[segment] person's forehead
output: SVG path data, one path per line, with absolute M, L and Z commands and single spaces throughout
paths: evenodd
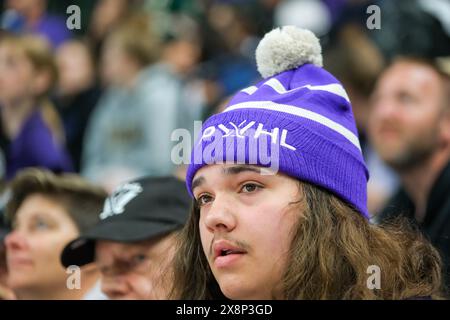
M 119 256 L 126 256 L 145 251 L 149 250 L 155 245 L 151 241 L 147 240 L 129 243 L 115 241 L 103 240 L 96 240 L 96 251 L 100 253 L 107 252 Z
M 0 54 L 1 52 L 3 56 L 7 55 L 17 59 L 17 58 L 21 58 L 21 60 L 24 56 L 23 50 L 21 50 L 18 46 L 13 43 L 9 42 L 3 42 L 5 43 L 0 43 Z
M 52 199 L 52 196 L 44 194 L 38 193 L 33 193 L 26 196 L 18 208 L 13 220 L 17 221 L 27 219 L 32 217 L 36 215 L 48 216 L 56 219 L 61 218 L 69 218 L 68 214 L 64 207 L 56 201 Z
M 75 50 L 75 55 L 78 54 L 88 54 L 87 48 L 81 43 L 73 41 L 72 42 L 68 42 L 64 44 L 61 45 L 56 51 L 57 54 L 60 54 L 62 52 L 67 52 L 69 51 L 73 53 Z
M 264 167 L 253 165 L 243 164 L 223 163 L 218 164 L 213 164 L 205 166 L 199 169 L 194 177 L 194 179 L 198 177 L 204 176 L 205 174 L 212 173 L 219 174 L 225 176 L 230 176 L 241 173 L 246 172 L 251 172 L 259 174 L 269 173 L 270 169 Z
M 424 64 L 412 61 L 398 61 L 385 71 L 381 79 L 381 83 L 386 85 L 385 88 L 403 88 L 406 90 L 414 90 L 418 88 L 426 89 L 435 87 L 440 81 L 439 75 L 430 67 Z

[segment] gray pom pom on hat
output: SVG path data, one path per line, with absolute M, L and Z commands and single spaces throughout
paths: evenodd
M 322 68 L 322 62 L 321 47 L 318 39 L 311 31 L 293 26 L 287 26 L 275 29 L 266 34 L 260 42 L 256 50 L 256 59 L 258 70 L 264 79 L 285 71 L 296 68 L 306 63 L 312 63 Z

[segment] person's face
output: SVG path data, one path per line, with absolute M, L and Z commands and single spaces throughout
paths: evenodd
M 0 43 L 0 104 L 4 103 L 8 104 L 15 103 L 19 100 L 29 96 L 32 91 L 33 93 L 33 85 L 34 69 L 30 61 L 25 57 L 24 53 L 8 43 Z
M 194 43 L 184 40 L 176 40 L 166 45 L 164 49 L 164 54 L 165 58 L 170 64 L 174 66 L 177 71 L 182 74 L 187 74 L 193 70 L 200 56 L 200 51 L 198 46 Z
M 106 42 L 102 50 L 101 61 L 101 74 L 103 83 L 107 85 L 125 86 L 129 80 L 135 76 L 135 71 L 136 67 L 131 57 L 126 52 L 120 43 L 113 37 L 109 37 Z
M 58 81 L 58 87 L 60 94 L 65 95 L 77 94 L 87 86 L 89 86 L 92 82 L 94 77 L 93 68 L 89 54 L 88 48 L 81 43 L 75 42 L 70 42 L 61 45 L 57 50 L 55 56 L 59 74 Z
M 102 276 L 102 291 L 111 299 L 145 299 L 149 300 L 158 299 L 167 299 L 168 294 L 167 290 L 169 278 L 166 277 L 169 273 L 169 262 L 173 253 L 173 247 L 174 241 L 173 237 L 169 235 L 159 239 L 130 243 L 124 243 L 100 240 L 96 241 L 96 257 L 95 261 L 101 272 Z
M 401 61 L 396 63 L 385 71 L 378 82 L 372 98 L 371 113 L 369 119 L 369 133 L 376 149 L 383 160 L 396 169 L 405 169 L 426 159 L 442 144 L 441 131 L 444 111 L 443 88 L 442 82 L 437 74 L 430 67 L 413 62 Z
M 8 284 L 14 290 L 51 290 L 55 288 L 60 288 L 66 284 L 67 275 L 60 261 L 60 255 L 65 245 L 79 235 L 79 231 L 65 209 L 50 198 L 40 194 L 34 194 L 27 197 L 17 211 L 12 232 L 5 238 L 8 273 Z
M 301 199 L 298 181 L 287 176 L 279 174 L 273 175 L 262 175 L 259 167 L 252 166 L 216 164 L 204 167 L 197 172 L 193 181 L 193 192 L 200 211 L 199 227 L 202 246 L 213 274 L 225 296 L 232 299 L 262 299 L 283 298 L 280 292 L 281 280 L 285 269 L 292 238 L 291 232 L 298 221 L 301 213 L 299 205 L 294 203 Z
M 127 13 L 127 9 L 128 3 L 126 0 L 101 0 L 97 2 L 92 15 L 91 24 L 90 28 L 96 38 L 101 38 L 110 30 L 119 23 L 123 15 Z

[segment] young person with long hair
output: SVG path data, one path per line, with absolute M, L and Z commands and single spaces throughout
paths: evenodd
M 224 111 L 207 119 L 203 126 L 202 135 L 195 145 L 187 174 L 187 186 L 195 201 L 188 221 L 180 236 L 178 252 L 174 264 L 174 285 L 171 297 L 181 299 L 409 299 L 437 298 L 441 296 L 441 263 L 439 254 L 421 234 L 400 221 L 387 225 L 371 225 L 367 204 L 367 187 L 368 173 L 362 156 L 350 102 L 341 84 L 321 66 L 322 60 L 319 41 L 310 31 L 284 26 L 267 34 L 256 49 L 258 68 L 265 80 L 239 92 Z M 379 284 L 371 285 L 371 269 L 379 273 Z

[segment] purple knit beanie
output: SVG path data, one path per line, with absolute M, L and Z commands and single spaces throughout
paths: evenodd
M 201 135 L 195 143 L 187 173 L 186 182 L 189 191 L 192 196 L 192 181 L 196 172 L 205 165 L 220 163 L 234 163 L 251 164 L 270 168 L 300 180 L 325 188 L 342 199 L 366 217 L 369 217 L 367 206 L 367 187 L 368 173 L 363 158 L 349 98 L 339 81 L 322 67 L 321 47 L 318 40 L 312 32 L 291 26 L 286 26 L 267 33 L 257 47 L 256 54 L 258 69 L 264 80 L 257 84 L 242 90 L 233 97 L 224 111 L 207 119 L 203 125 Z

